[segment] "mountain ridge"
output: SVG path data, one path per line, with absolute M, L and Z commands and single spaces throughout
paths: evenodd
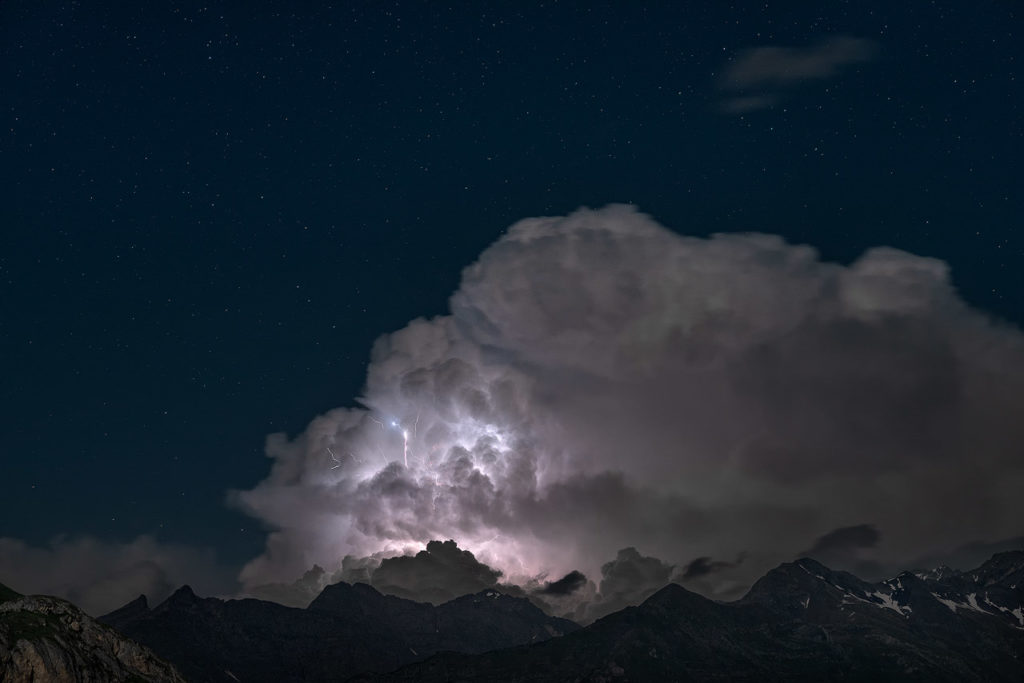
M 537 681 L 795 681 L 828 680 L 869 681 L 1018 681 L 1024 679 L 1024 552 L 1000 553 L 970 572 L 937 572 L 925 578 L 908 571 L 874 584 L 807 558 L 780 565 L 758 580 L 741 599 L 728 603 L 712 601 L 675 584 L 664 587 L 638 606 L 621 610 L 565 637 L 538 644 L 472 656 L 444 653 L 381 675 L 356 677 L 353 681 L 449 681 L 472 680 Z
M 119 652 L 151 667 L 143 680 L 205 681 L 448 681 L 471 680 L 539 681 L 820 681 L 1024 681 L 1024 550 L 999 553 L 969 572 L 941 568 L 903 572 L 883 581 L 869 582 L 806 557 L 768 570 L 738 601 L 718 602 L 669 583 L 640 604 L 606 616 L 585 627 L 547 615 L 528 600 L 489 590 L 462 596 L 436 606 L 381 593 L 368 584 L 330 584 L 304 610 L 255 599 L 226 600 L 199 596 L 186 584 L 153 608 L 143 595 L 101 618 L 89 629 L 103 629 L 115 660 L 85 656 L 87 616 L 65 601 L 37 596 L 26 598 L 0 584 L 0 664 L 11 661 L 12 646 L 46 641 L 34 660 L 44 662 L 43 674 L 56 681 L 54 661 L 75 674 L 69 680 L 100 680 L 129 677 L 116 661 Z M 7 614 L 36 614 L 35 630 L 60 627 L 59 635 L 34 632 L 36 640 L 12 633 Z M 32 679 L 0 676 L 0 683 Z M 102 624 L 127 633 L 129 641 Z
M 246 681 L 335 681 L 358 673 L 390 670 L 446 649 L 474 653 L 550 638 L 580 628 L 573 622 L 546 615 L 529 601 L 489 590 L 461 597 L 436 606 L 382 594 L 368 584 L 331 584 L 304 610 L 255 599 L 227 600 L 199 597 L 186 585 L 151 610 L 143 597 L 99 618 L 178 665 L 191 682 L 224 681 L 235 678 Z

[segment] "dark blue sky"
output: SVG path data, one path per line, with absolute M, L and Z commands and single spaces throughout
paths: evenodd
M 262 441 L 269 431 L 299 432 L 314 415 L 358 397 L 371 343 L 415 317 L 442 314 L 464 268 L 515 219 L 628 201 L 683 234 L 757 229 L 811 244 L 830 259 L 846 261 L 881 243 L 946 260 L 966 300 L 1018 325 L 1024 323 L 1024 210 L 1021 11 L 1014 2 L 705 3 L 455 3 L 101 3 L 6 1 L 0 4 L 0 286 L 0 350 L 3 421 L 0 534 L 40 543 L 60 533 L 126 540 L 141 533 L 217 547 L 230 562 L 258 553 L 264 531 L 224 505 L 226 489 L 250 487 L 268 472 Z M 808 48 L 837 35 L 874 45 L 872 57 L 818 78 L 771 88 L 772 106 L 728 114 L 723 73 L 744 49 L 765 46 Z

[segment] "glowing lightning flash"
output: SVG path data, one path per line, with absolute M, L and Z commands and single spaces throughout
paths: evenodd
M 404 456 L 405 467 L 408 468 L 408 430 L 404 429 L 402 431 L 403 436 Z
M 403 438 L 403 454 L 405 467 L 408 468 L 408 446 L 409 434 L 407 429 L 403 428 L 401 424 L 396 420 L 391 420 L 391 426 L 401 431 Z M 417 424 L 418 422 L 418 415 L 417 417 Z

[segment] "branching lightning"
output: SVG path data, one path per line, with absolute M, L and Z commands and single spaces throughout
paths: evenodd
M 403 437 L 403 458 L 405 467 L 408 468 L 408 457 L 409 431 L 405 428 L 396 420 L 392 420 L 390 424 L 394 428 L 398 429 L 401 433 Z M 383 423 L 381 423 L 383 427 Z M 418 423 L 418 416 L 417 421 Z
M 339 460 L 338 458 L 331 448 L 328 446 L 326 449 L 330 455 L 335 464 L 329 469 L 336 469 L 340 468 L 344 461 Z M 351 452 L 345 454 L 351 458 L 357 464 L 361 462 L 360 459 L 356 458 Z
M 383 440 L 373 439 L 366 445 L 372 454 L 376 452 L 385 468 L 394 461 L 385 454 L 388 450 L 386 432 L 392 429 L 400 433 L 402 438 L 402 463 L 406 469 L 410 469 L 410 460 L 416 469 L 431 469 L 435 463 L 435 455 L 439 450 L 443 451 L 446 447 L 444 443 L 422 444 L 422 450 L 416 449 L 421 411 L 417 410 L 415 418 L 410 426 L 406 426 L 401 420 L 395 417 L 388 417 L 383 420 L 371 415 L 366 416 L 381 428 Z M 507 450 L 507 445 L 503 434 L 492 425 L 482 425 L 473 420 L 460 426 L 455 442 L 465 447 L 484 438 L 490 439 L 501 450 Z M 330 447 L 327 448 L 333 463 L 330 469 L 339 469 L 344 463 Z M 368 458 L 361 460 L 350 453 L 345 453 L 357 463 L 369 462 Z

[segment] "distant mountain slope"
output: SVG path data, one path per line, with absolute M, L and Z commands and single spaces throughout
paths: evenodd
M 224 600 L 197 597 L 185 586 L 151 611 L 143 597 L 100 619 L 149 647 L 176 665 L 192 683 L 211 681 L 337 681 L 358 673 L 387 671 L 445 649 L 473 653 L 543 640 L 580 628 L 572 622 L 548 616 L 528 601 L 489 591 L 462 597 L 437 607 L 381 594 L 368 585 L 340 583 L 327 587 L 307 609 L 291 608 L 259 600 Z
M 56 598 L 41 596 L 22 596 L 0 583 L 0 683 L 43 682 L 70 682 L 143 681 L 181 683 L 185 681 L 170 664 L 157 658 L 150 650 L 124 637 L 113 629 L 97 622 L 70 603 Z
M 1024 551 L 997 555 L 973 572 L 906 573 L 879 584 L 867 583 L 850 574 L 832 571 L 809 558 L 779 566 L 757 582 L 742 600 L 727 604 L 713 602 L 673 584 L 666 587 L 637 607 L 625 609 L 565 637 L 530 646 L 472 656 L 444 653 L 388 674 L 355 679 L 381 681 L 467 681 L 476 680 L 531 681 L 1018 681 L 1024 680 Z

